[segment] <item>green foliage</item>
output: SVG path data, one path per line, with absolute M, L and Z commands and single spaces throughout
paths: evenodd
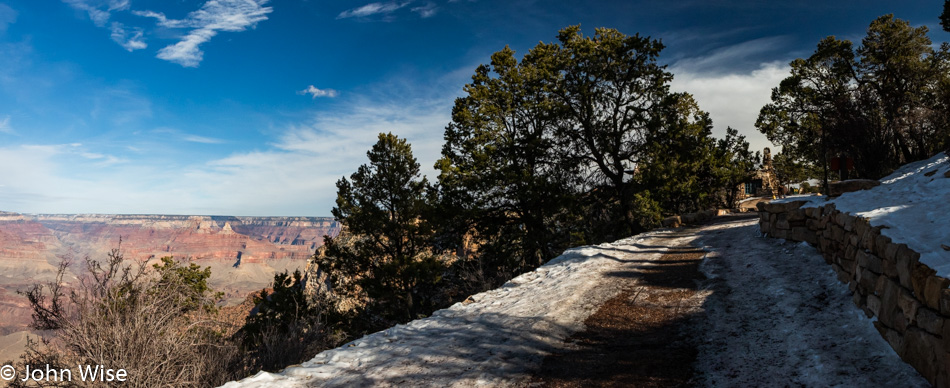
M 677 103 L 669 97 L 669 84 L 673 76 L 657 63 L 657 59 L 664 46 L 657 40 L 637 35 L 627 36 L 614 29 L 598 28 L 593 37 L 584 37 L 578 25 L 560 30 L 558 37 L 561 45 L 550 50 L 557 59 L 562 78 L 554 93 L 566 107 L 565 124 L 561 136 L 570 140 L 570 154 L 584 173 L 584 186 L 605 191 L 594 197 L 604 200 L 600 206 L 613 216 L 617 235 L 627 235 L 644 229 L 644 225 L 637 225 L 633 198 L 637 192 L 631 185 L 634 176 L 644 163 L 644 156 L 648 154 L 647 139 L 663 125 L 661 115 L 665 104 Z
M 664 212 L 674 214 L 682 214 L 707 208 L 713 204 L 713 193 L 719 188 L 720 178 L 716 168 L 726 160 L 717 160 L 716 142 L 711 136 L 712 122 L 707 113 L 701 111 L 693 98 L 689 94 L 670 94 L 659 108 L 662 125 L 646 134 L 645 147 L 647 151 L 642 156 L 635 182 L 650 193 Z
M 566 235 L 558 229 L 573 198 L 571 183 L 576 177 L 577 169 L 563 157 L 564 141 L 557 132 L 562 122 L 564 107 L 553 98 L 552 89 L 558 76 L 550 52 L 551 46 L 539 45 L 519 63 L 508 47 L 492 55 L 490 65 L 479 66 L 470 84 L 465 86 L 466 96 L 456 100 L 451 122 L 446 128 L 442 157 L 435 166 L 440 170 L 439 178 L 442 213 L 455 215 L 442 222 L 446 233 L 457 241 L 466 233 L 475 232 L 485 240 L 480 258 L 489 278 L 504 281 L 512 275 L 536 267 L 565 247 Z
M 828 37 L 821 41 L 812 57 L 791 61 L 791 75 L 772 91 L 772 102 L 761 109 L 756 125 L 772 142 L 783 146 L 783 153 L 810 170 L 821 168 L 827 176 L 828 157 L 843 155 L 853 157 L 858 177 L 878 178 L 888 174 L 899 165 L 929 157 L 946 147 L 950 120 L 950 64 L 947 44 L 934 51 L 925 27 L 912 27 L 905 21 L 885 15 L 872 22 L 861 46 L 855 49 L 850 41 Z
M 806 164 L 799 160 L 793 159 L 791 155 L 784 153 L 778 153 L 773 158 L 773 167 L 776 178 L 780 185 L 785 186 L 802 182 L 811 177 L 811 175 L 806 168 Z
M 243 329 L 245 346 L 249 348 L 259 345 L 262 340 L 263 335 L 269 331 L 274 331 L 279 335 L 286 335 L 295 324 L 316 316 L 319 312 L 317 308 L 311 304 L 305 295 L 301 272 L 297 270 L 291 275 L 286 271 L 274 275 L 274 280 L 271 291 L 263 290 L 254 299 L 256 308 L 246 319 L 246 323 Z
M 181 303 L 182 312 L 194 311 L 200 308 L 205 309 L 208 313 L 217 311 L 214 301 L 222 298 L 224 294 L 220 292 L 215 293 L 209 286 L 207 282 L 211 275 L 211 267 L 206 267 L 202 270 L 200 266 L 194 263 L 185 266 L 171 257 L 163 257 L 160 264 L 152 264 L 160 278 L 157 284 L 158 288 L 166 289 L 172 287 L 184 287 L 187 291 L 183 293 L 186 297 Z
M 757 151 L 754 155 L 749 149 L 749 143 L 745 140 L 745 136 L 739 134 L 737 130 L 727 126 L 726 136 L 718 141 L 716 146 L 714 164 L 721 192 L 720 198 L 722 206 L 726 208 L 737 208 L 739 195 L 743 189 L 742 184 L 750 182 L 761 163 L 761 156 Z
M 369 328 L 387 327 L 390 323 L 415 319 L 431 311 L 432 300 L 429 292 L 440 280 L 444 266 L 431 253 L 432 228 L 429 220 L 432 209 L 429 200 L 431 190 L 426 180 L 420 177 L 419 166 L 407 141 L 390 134 L 380 134 L 378 141 L 367 154 L 370 163 L 361 166 L 349 179 L 343 178 L 338 181 L 338 197 L 332 213 L 352 234 L 359 237 L 351 244 L 336 244 L 332 238 L 327 239 L 327 256 L 319 265 L 330 274 L 335 291 L 345 295 L 362 296 L 370 316 L 381 318 L 382 322 L 369 324 Z
M 944 31 L 950 32 L 950 0 L 945 0 L 943 7 L 943 10 L 940 16 L 940 24 Z

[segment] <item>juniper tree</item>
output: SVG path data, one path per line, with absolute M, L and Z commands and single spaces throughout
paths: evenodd
M 430 205 L 427 197 L 431 189 L 425 178 L 421 177 L 419 166 L 407 141 L 392 134 L 380 133 L 377 142 L 367 154 L 370 163 L 362 165 L 347 179 L 342 177 L 337 183 L 337 206 L 332 209 L 332 213 L 348 232 L 357 237 L 352 245 L 337 244 L 331 237 L 327 239 L 327 257 L 333 258 L 321 262 L 321 266 L 334 279 L 348 278 L 356 282 L 334 281 L 334 286 L 351 285 L 350 289 L 335 289 L 334 292 L 365 295 L 365 317 L 378 318 L 378 322 L 370 325 L 369 330 L 388 326 L 394 322 L 412 320 L 431 311 L 431 290 L 440 279 L 445 266 L 433 255 L 430 245 L 432 230 L 429 220 Z

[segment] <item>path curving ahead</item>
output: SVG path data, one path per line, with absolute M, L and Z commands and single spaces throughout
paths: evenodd
M 703 386 L 817 385 L 822 386 L 927 386 L 911 367 L 901 362 L 859 310 L 851 304 L 847 286 L 841 284 L 812 247 L 759 237 L 754 219 L 727 217 L 707 226 L 681 230 L 651 232 L 608 244 L 575 248 L 533 272 L 515 278 L 501 288 L 476 295 L 473 302 L 438 311 L 433 316 L 367 336 L 336 349 L 325 351 L 309 361 L 276 374 L 263 372 L 225 387 L 372 386 L 462 386 L 610 385 L 622 381 L 653 381 L 657 387 L 684 380 Z M 597 379 L 567 373 L 554 381 L 544 378 L 543 366 L 552 364 L 551 357 L 581 353 L 588 365 L 599 363 L 596 352 L 584 350 L 578 339 L 595 330 L 583 322 L 620 322 L 610 335 L 632 338 L 644 325 L 624 325 L 623 321 L 646 319 L 670 305 L 686 319 L 673 319 L 649 330 L 665 330 L 677 342 L 669 346 L 643 341 L 602 341 L 586 342 L 620 349 L 621 359 L 604 360 L 619 367 L 601 368 Z M 679 263 L 673 255 L 690 245 L 706 252 L 701 266 L 708 280 L 658 281 L 656 275 Z M 649 354 L 631 350 L 649 345 L 658 352 L 648 357 L 660 360 L 666 347 L 691 356 L 669 358 L 677 363 L 674 381 L 659 375 L 662 367 L 641 367 L 639 373 L 627 373 Z M 618 311 L 606 321 L 594 321 L 605 309 Z M 678 288 L 694 290 L 680 293 L 682 300 L 672 300 Z M 654 310 L 638 310 L 653 302 Z M 684 365 L 694 355 L 696 363 Z

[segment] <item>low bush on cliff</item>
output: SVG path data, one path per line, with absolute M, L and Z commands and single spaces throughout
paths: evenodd
M 74 289 L 66 288 L 64 278 L 70 265 L 68 261 L 62 262 L 55 280 L 45 285 L 36 285 L 23 293 L 28 299 L 33 311 L 32 328 L 48 333 L 38 341 L 31 341 L 20 364 L 74 369 L 73 375 L 78 376 L 77 365 L 99 365 L 113 369 L 126 369 L 128 376 L 127 386 L 213 386 L 241 376 L 244 370 L 240 349 L 227 338 L 227 333 L 234 329 L 215 319 L 217 295 L 206 285 L 211 271 L 192 264 L 185 266 L 169 258 L 150 267 L 140 263 L 128 263 L 116 248 L 101 262 L 89 258 L 84 261 L 85 270 Z M 14 387 L 23 384 L 14 380 Z

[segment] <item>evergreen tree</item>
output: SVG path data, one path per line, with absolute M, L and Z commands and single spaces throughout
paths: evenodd
M 830 37 L 821 41 L 812 57 L 791 62 L 791 75 L 773 90 L 771 103 L 762 108 L 756 126 L 773 142 L 783 146 L 783 152 L 792 159 L 806 163 L 806 168 L 820 167 L 826 180 L 828 157 L 845 156 L 853 158 L 857 176 L 878 179 L 904 163 L 926 158 L 945 148 L 950 131 L 950 60 L 950 46 L 944 45 L 938 50 L 932 49 L 926 27 L 912 27 L 905 21 L 886 15 L 872 22 L 860 47 L 854 49 L 851 42 Z
M 634 205 L 642 195 L 638 197 L 632 185 L 633 176 L 644 161 L 649 133 L 656 131 L 663 121 L 659 116 L 664 104 L 673 103 L 669 97 L 669 83 L 673 76 L 657 63 L 657 59 L 664 46 L 660 41 L 637 35 L 627 36 L 614 29 L 598 28 L 593 37 L 583 37 L 578 26 L 572 26 L 561 30 L 558 36 L 561 46 L 554 54 L 558 59 L 562 75 L 559 87 L 555 89 L 559 99 L 567 108 L 567 125 L 561 136 L 572 141 L 572 153 L 583 171 L 588 172 L 586 182 L 588 187 L 597 189 L 596 194 L 608 205 L 605 210 L 619 221 L 610 228 L 620 236 L 640 231 L 645 227 L 637 222 L 637 210 Z
M 555 256 L 568 245 L 568 233 L 563 227 L 573 193 L 570 183 L 577 176 L 575 167 L 569 164 L 564 156 L 563 139 L 556 136 L 558 126 L 563 124 L 562 107 L 552 99 L 551 92 L 557 74 L 547 50 L 549 46 L 539 45 L 519 63 L 511 49 L 506 48 L 492 55 L 490 65 L 479 66 L 470 84 L 465 86 L 466 96 L 456 100 L 451 122 L 446 128 L 442 157 L 435 166 L 441 171 L 439 179 L 445 213 L 457 215 L 446 223 L 455 226 L 456 245 L 461 235 L 475 233 L 485 242 L 479 247 L 481 264 L 488 278 L 503 282 L 512 275 L 532 269 Z
M 364 164 L 348 179 L 342 178 L 337 182 L 338 196 L 332 213 L 348 232 L 357 237 L 351 245 L 338 244 L 331 238 L 327 239 L 327 256 L 320 264 L 332 278 L 336 292 L 348 295 L 364 295 L 362 310 L 368 330 L 389 327 L 392 323 L 416 319 L 432 310 L 431 290 L 440 279 L 445 266 L 433 255 L 431 248 L 432 229 L 429 221 L 430 207 L 427 196 L 431 190 L 425 178 L 420 178 L 419 164 L 413 156 L 408 142 L 392 134 L 380 133 L 376 144 L 367 153 L 369 164 Z

